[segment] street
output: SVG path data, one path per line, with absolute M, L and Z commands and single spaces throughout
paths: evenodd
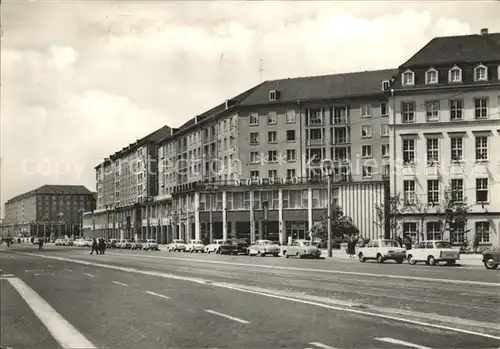
M 108 250 L 105 255 L 89 255 L 89 249 L 47 246 L 41 251 L 30 245 L 15 245 L 1 250 L 1 345 L 12 348 L 55 348 L 59 347 L 120 348 L 433 348 L 498 348 L 500 344 L 500 273 L 482 268 L 438 267 L 367 263 L 350 261 L 304 260 L 267 257 L 230 256 L 121 250 Z

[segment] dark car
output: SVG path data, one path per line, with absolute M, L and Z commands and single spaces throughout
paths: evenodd
M 246 254 L 249 246 L 248 242 L 244 239 L 230 239 L 231 243 L 235 246 L 233 253 L 233 254 L 237 255 L 238 254 Z
M 494 247 L 485 250 L 482 252 L 483 256 L 483 262 L 487 270 L 488 269 L 497 269 L 499 265 L 500 261 L 500 248 L 498 247 Z
M 227 240 L 222 242 L 216 252 L 218 254 L 222 254 L 220 255 L 227 254 L 236 254 L 236 249 L 237 245 L 235 245 L 231 240 Z

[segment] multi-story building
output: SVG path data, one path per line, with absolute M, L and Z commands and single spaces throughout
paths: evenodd
M 81 231 L 82 216 L 83 212 L 90 211 L 95 209 L 95 197 L 93 193 L 83 186 L 75 185 L 45 185 L 39 188 L 19 195 L 9 200 L 5 204 L 5 210 L 4 229 L 8 231 L 11 235 L 21 234 L 35 236 L 46 236 L 55 235 L 59 236 L 68 235 L 80 235 Z
M 392 87 L 390 103 L 391 115 L 391 160 L 393 164 L 391 178 L 391 191 L 393 195 L 399 193 L 404 199 L 403 205 L 407 206 L 401 224 L 403 233 L 412 236 L 414 241 L 422 239 L 449 238 L 450 233 L 442 214 L 446 191 L 457 202 L 466 202 L 469 207 L 467 226 L 457 226 L 452 241 L 456 244 L 474 240 L 476 233 L 483 245 L 500 244 L 500 153 L 494 150 L 500 148 L 500 33 L 490 34 L 485 28 L 480 35 L 441 37 L 432 40 L 399 68 L 399 74 Z
M 157 163 L 158 153 L 157 142 L 175 131 L 166 125 L 160 129 L 135 142 L 115 153 L 95 167 L 96 173 L 97 208 L 94 212 L 85 212 L 83 228 L 85 235 L 90 236 L 121 237 L 128 231 L 128 235 L 133 235 L 135 230 L 140 229 L 141 204 L 143 200 L 147 200 L 158 195 Z
M 230 235 L 254 239 L 263 236 L 285 242 L 289 236 L 305 238 L 315 223 L 324 216 L 327 203 L 325 167 L 329 164 L 333 175 L 333 196 L 347 215 L 352 217 L 364 236 L 373 238 L 384 234 L 384 229 L 376 223 L 375 206 L 383 202 L 386 188 L 384 177 L 389 171 L 385 159 L 389 160 L 388 106 L 385 94 L 397 69 L 267 81 L 190 120 L 177 131 L 159 142 L 159 196 L 144 206 L 142 225 L 142 236 L 154 236 L 162 242 L 178 237 L 188 240 L 206 236 L 209 229 L 209 221 L 213 222 L 214 238 L 226 238 Z

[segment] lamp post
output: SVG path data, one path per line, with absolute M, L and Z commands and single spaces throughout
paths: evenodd
M 82 237 L 83 237 L 83 214 L 85 211 L 84 209 L 80 208 L 78 211 L 80 220 L 79 225 L 79 236 Z
M 211 245 L 213 242 L 213 194 L 217 192 L 215 191 L 218 189 L 216 185 L 206 184 L 206 189 L 209 195 L 209 199 L 210 205 L 209 204 L 210 211 L 209 222 L 210 220 L 209 227 L 209 240 Z
M 326 169 L 327 179 L 327 235 L 327 245 L 328 257 L 332 257 L 332 229 L 331 224 L 332 226 L 331 217 L 331 195 L 332 187 L 331 189 L 332 183 L 331 185 L 332 176 L 331 163 L 328 161 L 323 163 Z

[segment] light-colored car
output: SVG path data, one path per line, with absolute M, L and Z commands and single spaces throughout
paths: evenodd
M 492 270 L 497 269 L 500 263 L 500 248 L 498 247 L 492 247 L 482 251 L 483 259 L 483 263 L 486 268 Z
M 159 249 L 158 243 L 153 239 L 148 239 L 143 243 L 142 248 L 144 250 L 158 251 Z
M 180 239 L 175 239 L 168 245 L 167 249 L 169 252 L 172 251 L 176 252 L 179 251 L 186 251 L 186 245 L 184 241 Z
M 74 245 L 78 247 L 86 247 L 87 245 L 87 244 L 86 240 L 82 238 L 83 239 L 79 239 L 75 240 L 75 241 Z
M 218 252 L 220 248 L 222 244 L 223 246 L 224 240 L 222 239 L 215 239 L 217 240 L 213 240 L 213 243 L 206 246 L 204 251 L 209 254 L 213 252 L 218 253 Z
M 247 255 L 252 256 L 261 256 L 272 255 L 275 257 L 279 257 L 280 247 L 272 241 L 268 240 L 258 240 L 253 244 L 247 248 Z
M 121 239 L 117 244 L 117 248 L 124 249 L 130 249 L 132 246 L 132 240 L 130 239 Z
M 56 247 L 57 246 L 63 246 L 64 244 L 64 240 L 62 239 L 56 239 L 54 243 Z
M 295 256 L 299 258 L 320 258 L 321 254 L 321 250 L 315 245 L 308 240 L 294 240 L 288 245 L 283 247 L 283 254 L 287 259 L 291 256 Z
M 191 252 L 189 253 L 198 252 L 196 253 L 201 252 L 203 253 L 205 249 L 205 245 L 203 244 L 201 240 L 192 240 L 187 244 L 186 248 L 186 252 Z
M 146 242 L 147 241 L 142 240 L 138 240 L 131 243 L 131 249 L 135 250 L 138 249 L 143 249 L 143 247 Z
M 382 263 L 387 260 L 394 260 L 399 264 L 403 263 L 406 256 L 406 248 L 400 246 L 398 242 L 394 240 L 384 239 L 375 239 L 370 241 L 364 246 L 359 248 L 358 253 L 358 257 L 361 263 L 371 259 L 375 260 L 379 263 Z
M 74 246 L 74 240 L 69 239 L 65 239 L 63 243 L 64 246 Z
M 428 265 L 435 265 L 440 262 L 445 262 L 449 265 L 454 265 L 460 258 L 460 251 L 452 248 L 451 244 L 447 241 L 439 240 L 429 240 L 420 242 L 415 248 L 407 251 L 407 259 L 409 264 L 413 265 L 419 262 L 424 262 Z

